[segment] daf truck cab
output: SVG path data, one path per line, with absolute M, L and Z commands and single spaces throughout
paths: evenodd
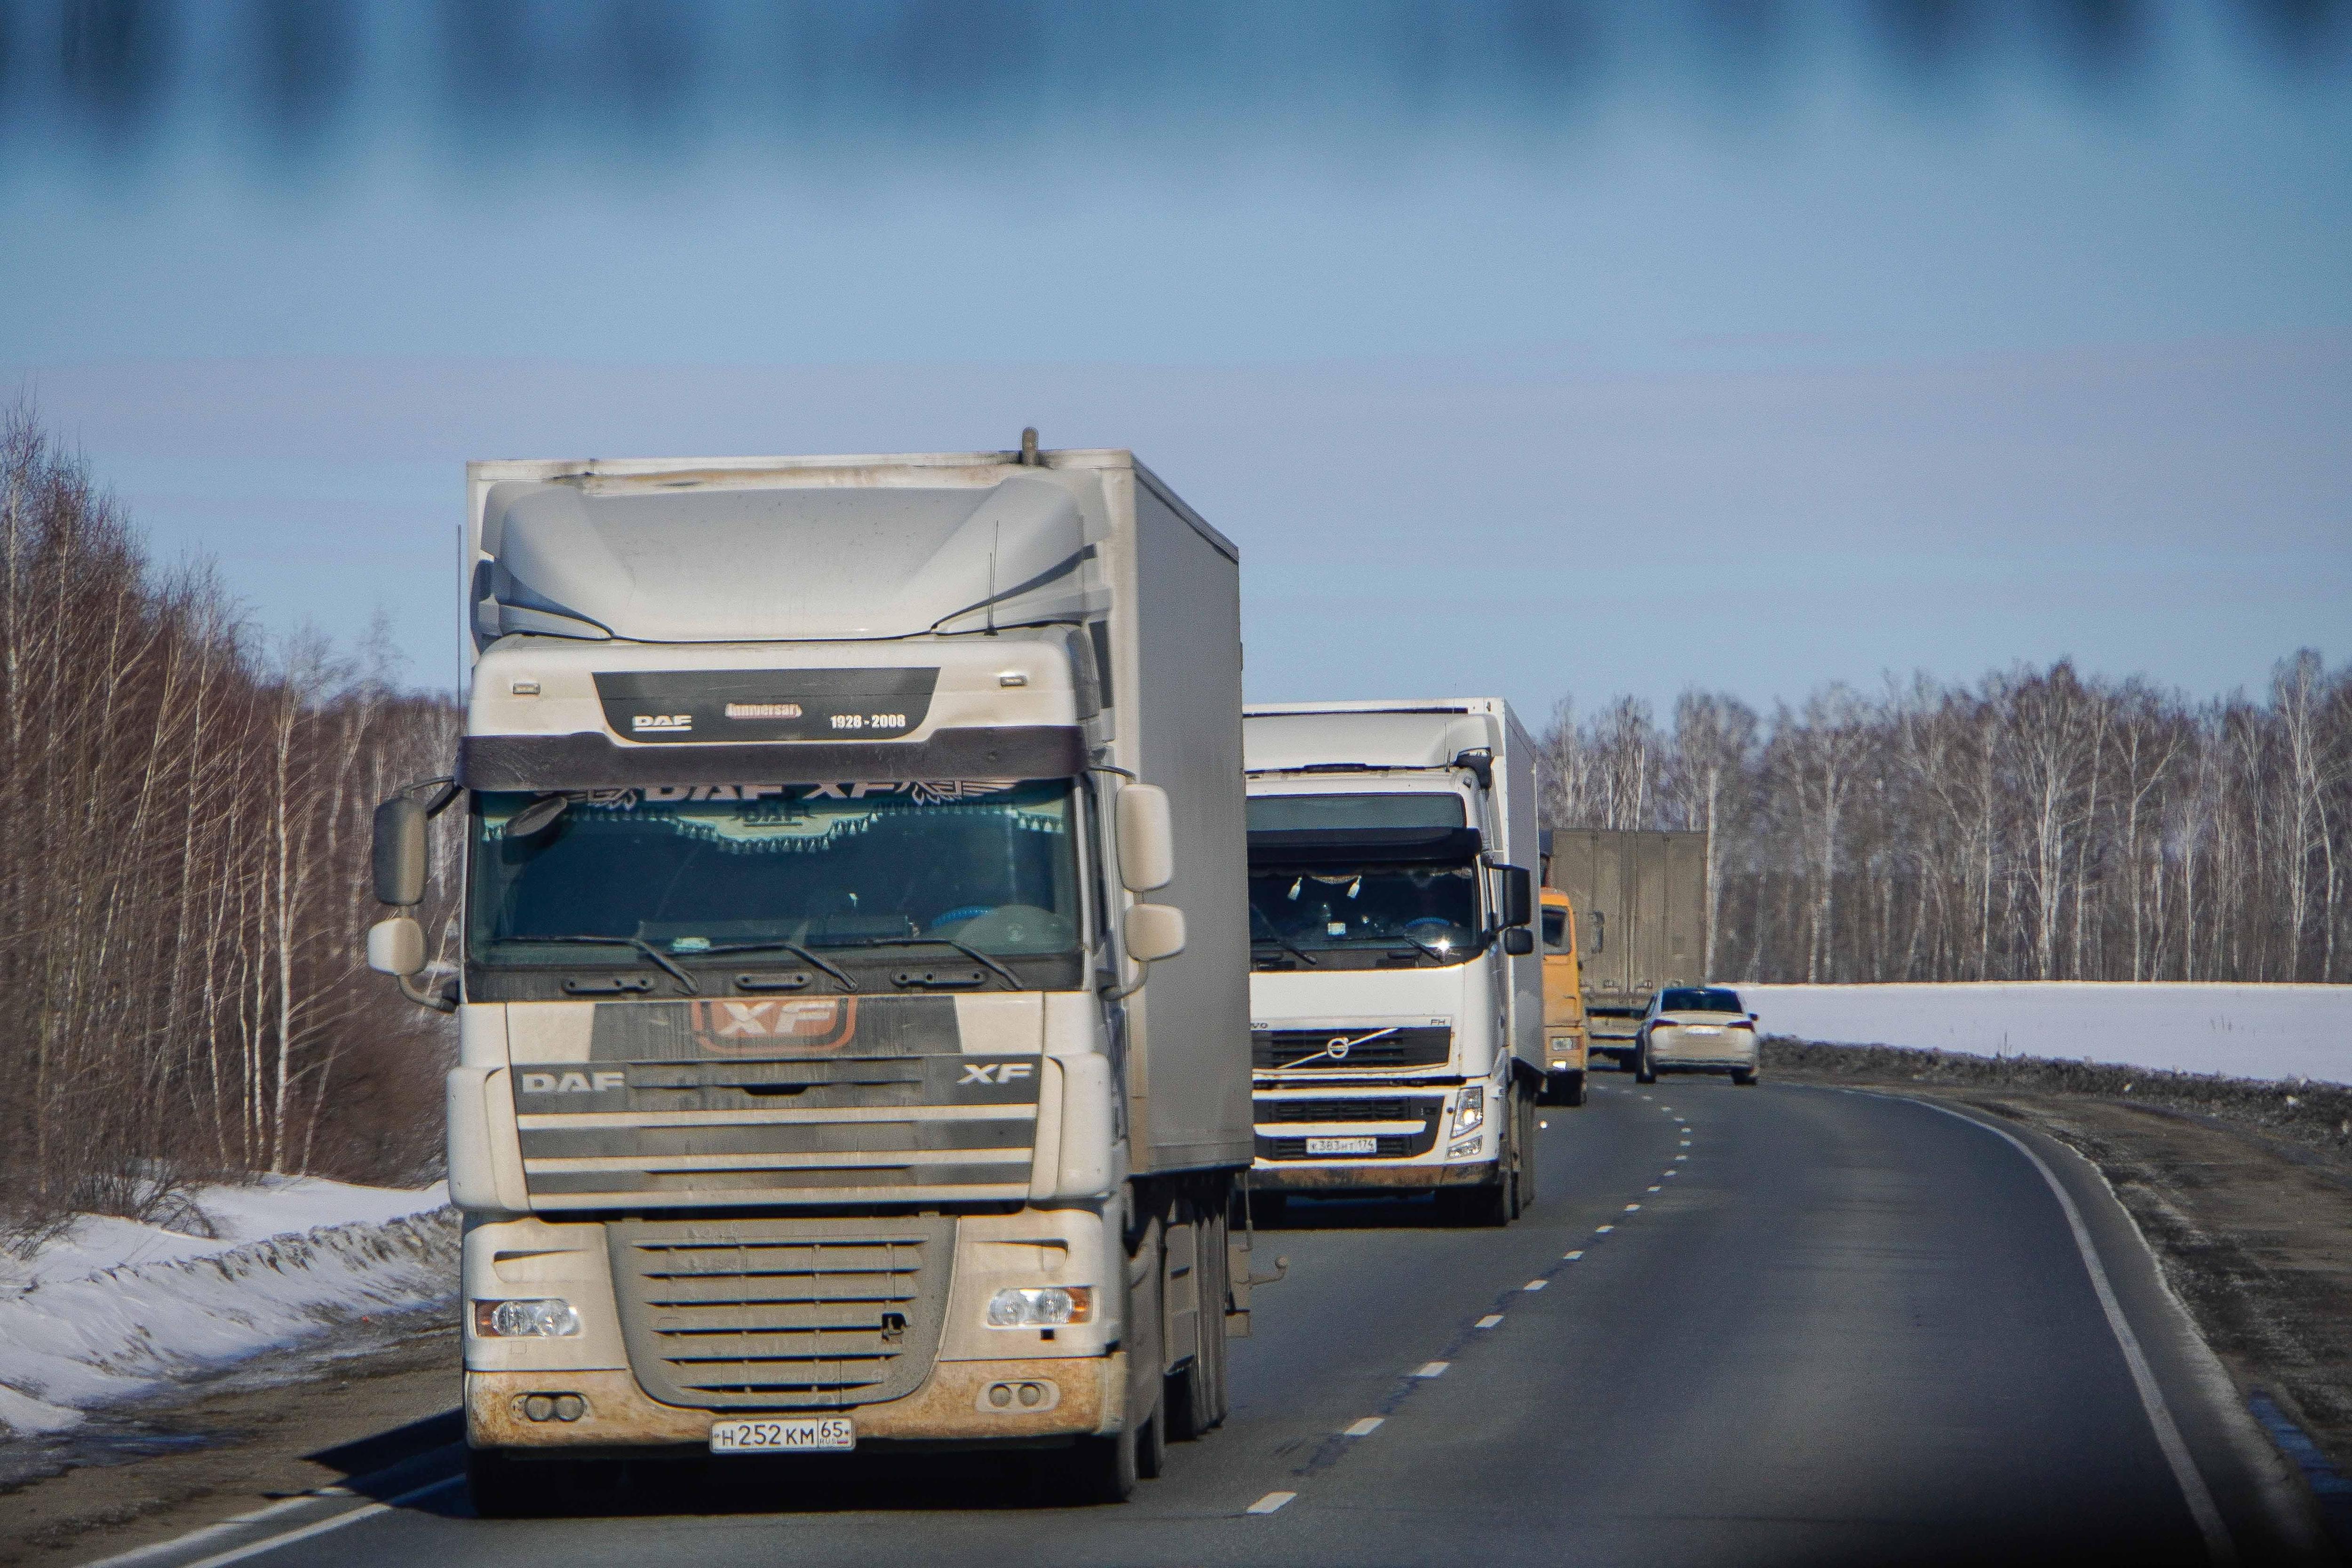
M 1532 742 L 1500 699 L 1412 702 L 1341 702 L 1250 707 L 1244 728 L 1248 779 L 1252 1051 L 1256 1146 L 1250 1191 L 1275 1197 L 1433 1195 L 1450 1217 L 1472 1224 L 1506 1225 L 1535 1199 L 1535 1101 L 1544 1083 L 1542 972 L 1534 937 L 1535 786 Z
M 966 1447 L 1021 1450 L 1058 1493 L 1116 1501 L 1160 1466 L 1162 1437 L 1200 1436 L 1226 1412 L 1225 1335 L 1246 1321 L 1246 1265 L 1232 1269 L 1225 1226 L 1234 1181 L 1250 1162 L 1237 551 L 1127 452 L 1036 450 L 873 457 L 480 462 L 470 467 L 462 614 L 470 663 L 466 729 L 451 776 L 404 789 L 377 813 L 376 895 L 398 910 L 370 932 L 370 961 L 420 1002 L 458 1014 L 461 1060 L 447 1080 L 448 1178 L 463 1215 L 464 1410 L 475 1506 L 495 1515 L 573 1506 L 602 1460 Z M 437 982 L 414 909 L 425 893 L 427 819 L 445 812 L 462 837 L 457 917 Z

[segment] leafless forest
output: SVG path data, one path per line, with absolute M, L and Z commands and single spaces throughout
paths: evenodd
M 1664 728 L 1643 702 L 1622 698 L 1582 723 L 1563 702 L 1545 733 L 1547 820 L 1565 827 L 1711 828 L 1709 896 L 1716 908 L 1708 972 L 1725 979 L 1827 982 L 2031 979 L 2341 981 L 2352 966 L 2346 925 L 2352 858 L 2352 668 L 2330 669 L 2307 649 L 2279 663 L 2264 694 L 2199 703 L 2142 683 L 2083 677 L 2066 661 L 1949 687 L 1922 676 L 1870 696 L 1836 685 L 1766 718 L 1726 695 L 1685 692 Z
M 447 699 L 399 689 L 381 652 L 340 650 L 316 633 L 268 642 L 245 625 L 232 594 L 204 566 L 158 569 L 121 512 L 22 407 L 0 422 L 0 772 L 16 807 L 0 846 L 0 1016 L 12 1019 L 10 1071 L 0 1073 L 0 1242 L 25 1243 L 69 1211 L 171 1214 L 190 1184 L 259 1172 L 309 1172 L 368 1182 L 416 1182 L 436 1169 L 448 1027 L 362 968 L 362 930 L 379 912 L 364 885 L 370 811 L 391 790 L 444 771 L 459 715 Z M 1563 702 L 1546 734 L 1548 819 L 1567 826 L 1712 827 L 1713 973 L 1727 977 L 1835 981 L 2008 978 L 2342 980 L 2352 962 L 2344 930 L 2352 837 L 2352 675 L 2305 651 L 2282 662 L 2264 695 L 2199 704 L 2141 684 L 2083 679 L 2066 663 L 1950 688 L 1922 679 L 1868 697 L 1834 686 L 1767 720 L 1727 696 L 1687 693 L 1664 729 L 1630 698 L 1581 723 Z
M 0 1227 L 21 1243 L 74 1208 L 140 1215 L 173 1212 L 189 1182 L 245 1173 L 305 1171 L 375 1183 L 422 1180 L 437 1163 L 446 1025 L 401 1000 L 361 965 L 362 931 L 378 911 L 362 883 L 371 808 L 391 788 L 446 768 L 457 720 L 450 703 L 394 689 L 379 660 L 340 653 L 316 634 L 268 644 L 243 625 L 231 595 L 204 566 L 158 571 L 123 515 L 21 407 L 0 425 L 0 773 L 15 804 L 0 850 L 0 1016 L 9 1019 L 10 1070 L 0 1074 Z

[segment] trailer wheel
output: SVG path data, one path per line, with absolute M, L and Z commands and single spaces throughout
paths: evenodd
M 1580 1107 L 1586 1103 L 1587 1097 L 1585 1071 L 1578 1070 L 1563 1075 L 1557 1102 L 1570 1107 Z
M 1226 1226 L 1221 1214 L 1204 1215 L 1197 1221 L 1201 1234 L 1198 1251 L 1200 1316 L 1199 1342 L 1193 1359 L 1184 1370 L 1167 1378 L 1163 1398 L 1168 1437 L 1180 1441 L 1197 1440 L 1223 1423 L 1227 1414 L 1224 1312 L 1230 1296 Z

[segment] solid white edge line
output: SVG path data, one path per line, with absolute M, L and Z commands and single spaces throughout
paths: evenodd
M 340 1487 L 285 1499 L 263 1508 L 226 1519 L 176 1538 L 139 1547 L 85 1564 L 83 1568 L 127 1568 L 166 1554 L 176 1549 L 187 1549 L 212 1539 L 236 1533 L 239 1530 L 274 1515 L 292 1510 L 326 1499 L 354 1495 Z
M 1264 1515 L 1275 1513 L 1298 1495 L 1294 1491 L 1276 1490 L 1267 1493 L 1246 1509 L 1245 1513 L 1253 1515 Z
M 2002 1139 L 2024 1156 L 2038 1172 L 2060 1205 L 2112 1333 L 2120 1347 L 2157 1441 L 2203 1538 L 2210 1557 L 2218 1563 L 2236 1563 L 2239 1556 L 2210 1489 L 2196 1465 L 2136 1335 L 2123 1311 L 2079 1208 L 2054 1172 L 2038 1153 L 2012 1133 L 1942 1105 L 1924 1100 L 1910 1100 Z
M 464 1475 L 451 1476 L 381 1502 L 374 1502 L 286 1532 L 181 1565 L 181 1568 L 221 1568 L 402 1507 L 421 1498 L 464 1482 Z

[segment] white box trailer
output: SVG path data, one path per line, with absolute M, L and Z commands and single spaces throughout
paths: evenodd
M 1229 1279 L 1227 1197 L 1250 1154 L 1237 551 L 1125 451 L 1036 451 L 871 457 L 478 462 L 470 466 L 464 611 L 471 691 L 454 783 L 404 791 L 378 814 L 378 897 L 417 903 L 425 816 L 462 802 L 467 866 L 456 973 L 428 986 L 415 922 L 395 916 L 371 935 L 371 960 L 420 1000 L 459 1012 L 462 1048 L 448 1091 L 451 1194 L 465 1213 L 466 1408 L 478 1504 L 513 1512 L 558 1502 L 565 1458 L 964 1442 L 1024 1444 L 1079 1495 L 1124 1497 L 1167 1430 L 1197 1435 L 1225 1413 L 1224 1335 L 1245 1321 L 1246 1278 Z
M 1349 1196 L 1433 1193 L 1466 1221 L 1505 1224 L 1534 1198 L 1535 1103 L 1544 1083 L 1542 967 L 1530 928 L 1538 852 L 1534 742 L 1499 698 L 1255 705 L 1246 710 L 1244 748 L 1249 777 L 1253 1040 L 1257 1131 L 1252 1194 Z

